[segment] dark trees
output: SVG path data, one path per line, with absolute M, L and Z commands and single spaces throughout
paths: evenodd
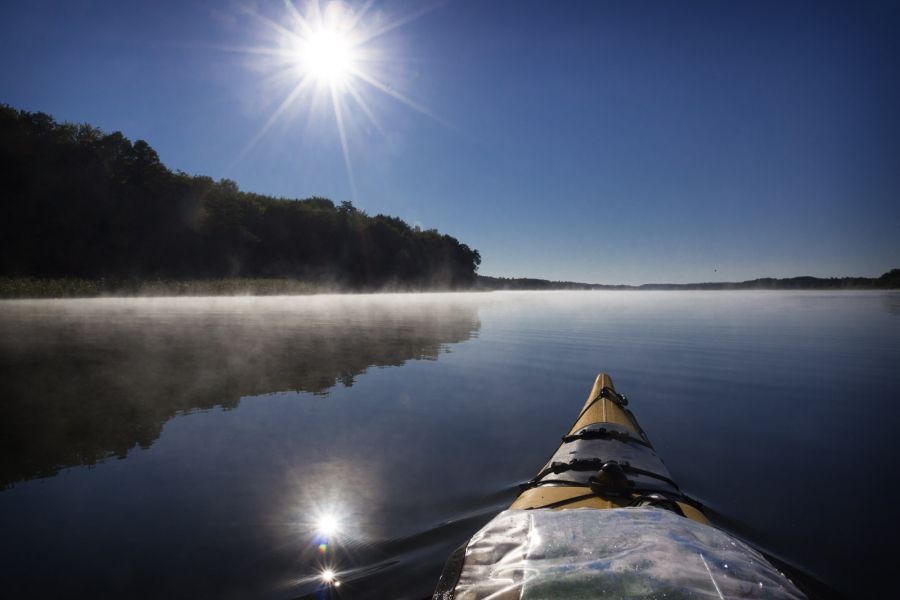
M 131 142 L 120 133 L 107 134 L 89 125 L 59 124 L 46 114 L 24 112 L 0 105 L 0 185 L 3 215 L 0 221 L 0 276 L 148 278 L 198 278 L 232 276 L 261 276 L 324 279 L 353 287 L 412 286 L 464 287 L 473 284 L 481 255 L 456 239 L 433 230 L 421 231 L 396 218 L 382 215 L 370 216 L 344 201 L 338 207 L 328 199 L 284 200 L 240 191 L 234 182 L 170 171 L 145 141 Z

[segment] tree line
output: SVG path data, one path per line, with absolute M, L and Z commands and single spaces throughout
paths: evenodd
M 297 201 L 241 191 L 235 182 L 171 171 L 145 140 L 132 142 L 119 132 L 108 134 L 88 124 L 59 123 L 46 113 L 22 111 L 0 104 L 0 187 L 3 191 L 4 217 L 0 222 L 0 277 L 160 278 L 285 277 L 322 281 L 354 288 L 376 288 L 389 285 L 412 287 L 467 287 L 473 285 L 481 259 L 478 251 L 437 230 L 415 228 L 398 218 L 380 214 L 371 216 L 347 202 L 337 204 L 319 196 Z
M 894 268 L 876 278 L 859 277 L 821 278 L 806 276 L 787 278 L 763 278 L 739 282 L 719 282 L 671 284 L 613 285 L 558 281 L 528 278 L 514 278 L 494 277 L 477 275 L 475 288 L 487 290 L 792 290 L 820 289 L 824 290 L 843 289 L 900 289 L 900 269 Z

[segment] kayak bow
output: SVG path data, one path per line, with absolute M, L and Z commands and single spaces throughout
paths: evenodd
M 587 401 L 553 456 L 523 488 L 509 509 L 500 513 L 449 558 L 434 595 L 434 600 L 581 598 L 638 598 L 677 597 L 802 599 L 804 595 L 758 551 L 712 526 L 699 503 L 684 495 L 629 409 L 627 397 L 617 392 L 610 376 L 602 372 L 596 379 Z
M 648 505 L 669 508 L 680 515 L 705 524 L 709 524 L 698 504 L 684 495 L 653 448 L 647 436 L 627 406 L 627 398 L 616 391 L 611 376 L 602 372 L 596 379 L 590 394 L 572 427 L 553 456 L 531 481 L 523 485 L 523 490 L 510 509 L 554 508 L 559 509 L 587 508 L 606 509 Z

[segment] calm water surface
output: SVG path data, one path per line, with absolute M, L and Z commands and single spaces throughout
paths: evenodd
M 598 371 L 609 371 L 682 488 L 708 506 L 719 525 L 856 598 L 892 587 L 890 547 L 897 547 L 896 462 L 900 448 L 900 294 L 891 292 L 514 292 L 506 293 L 251 298 L 117 299 L 0 302 L 0 588 L 11 597 L 158 597 L 291 598 L 318 594 L 322 569 L 332 568 L 342 582 L 339 597 L 418 598 L 430 595 L 447 555 L 515 497 L 517 484 L 530 478 L 553 451 L 581 406 Z M 335 518 L 338 530 L 325 537 L 318 528 L 323 517 Z

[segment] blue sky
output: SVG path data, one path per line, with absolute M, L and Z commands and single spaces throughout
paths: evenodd
M 900 264 L 900 10 L 898 3 L 752 2 L 375 2 L 360 20 L 361 27 L 396 26 L 364 46 L 375 59 L 364 66 L 393 96 L 360 80 L 353 82 L 378 126 L 342 91 L 350 178 L 332 108 L 324 95 L 303 94 L 250 146 L 294 85 L 267 55 L 235 50 L 276 46 L 278 34 L 259 17 L 290 26 L 284 2 L 120 2 L 4 2 L 0 12 L 0 102 L 148 140 L 170 168 L 236 180 L 243 190 L 288 197 L 324 196 L 452 234 L 482 252 L 484 274 L 614 283 L 713 281 L 799 275 L 877 275 Z

